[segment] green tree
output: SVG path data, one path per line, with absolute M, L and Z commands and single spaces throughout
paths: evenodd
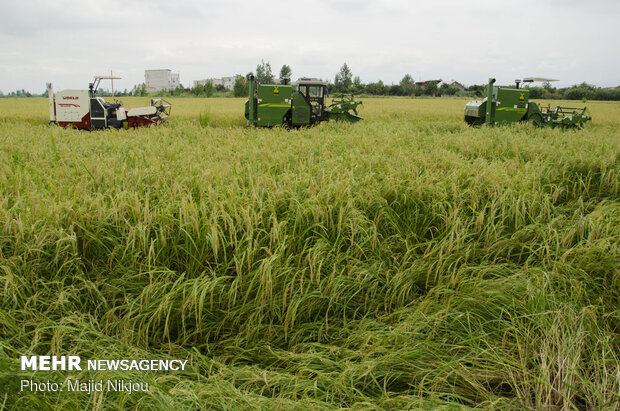
M 536 99 L 543 98 L 543 97 L 547 92 L 547 90 L 541 87 L 528 87 L 527 89 L 530 91 L 529 96 L 532 99 Z
M 404 93 L 409 95 L 413 93 L 414 85 L 415 87 L 415 82 L 413 78 L 410 74 L 406 74 L 401 80 L 399 84 L 402 88 Z
M 204 84 L 198 84 L 191 89 L 191 93 L 197 96 L 210 97 L 212 96 L 215 90 L 215 88 L 213 84 L 213 81 L 209 79 L 210 80 L 206 80 Z
M 398 84 L 394 84 L 386 88 L 388 88 L 388 94 L 392 96 L 400 96 L 405 95 L 405 91 L 403 87 L 400 85 Z
M 487 89 L 487 85 L 472 85 L 467 88 L 467 91 L 472 92 L 478 97 L 481 97 L 485 95 Z
M 365 88 L 366 93 L 374 95 L 384 95 L 386 91 L 386 88 L 384 84 L 380 79 L 378 82 L 374 83 L 368 83 Z
M 543 82 L 543 83 L 542 87 L 550 93 L 553 93 L 557 90 L 551 85 L 552 84 L 548 81 Z
M 572 100 L 580 100 L 587 99 L 585 100 L 593 99 L 596 91 L 596 88 L 593 86 L 584 82 L 579 85 L 573 86 L 570 88 L 564 90 L 564 98 Z
M 434 96 L 436 95 L 438 91 L 438 86 L 437 88 L 438 81 L 428 81 L 424 87 L 424 93 L 425 95 Z
M 269 62 L 264 62 L 264 60 L 261 60 L 261 63 L 257 65 L 256 69 L 256 73 L 255 77 L 257 84 L 268 84 L 273 83 L 274 76 L 273 75 L 271 66 Z
M 146 90 L 146 86 L 143 82 L 142 84 L 134 86 L 132 93 L 134 96 L 138 96 L 143 97 L 148 95 L 147 88 Z
M 236 75 L 235 81 L 233 87 L 233 95 L 236 97 L 241 97 L 248 96 L 249 94 L 249 90 L 247 82 L 245 77 L 241 75 Z
M 363 93 L 365 88 L 361 81 L 360 77 L 359 76 L 355 76 L 353 80 L 353 89 L 354 93 L 358 94 Z
M 458 88 L 449 85 L 445 83 L 443 83 L 440 88 L 438 94 L 443 96 L 444 95 L 454 95 L 458 92 Z
M 336 74 L 334 84 L 336 91 L 345 92 L 352 84 L 352 73 L 346 62 L 345 62 L 338 73 Z
M 215 88 L 212 80 L 207 80 L 203 86 L 203 95 L 207 97 L 211 97 L 213 94 L 215 90 Z
M 284 64 L 281 68 L 279 75 L 279 78 L 282 79 L 287 78 L 285 79 L 290 79 L 292 74 L 291 66 Z
M 170 95 L 173 96 L 178 96 L 182 95 L 185 90 L 181 83 L 180 85 L 176 87 L 176 88 L 170 91 Z

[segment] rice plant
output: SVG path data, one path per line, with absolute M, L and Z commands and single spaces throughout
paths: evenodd
M 173 99 L 173 116 L 169 124 L 150 129 L 86 132 L 47 126 L 45 99 L 0 99 L 0 222 L 0 382 L 0 409 L 413 409 L 426 408 L 557 409 L 620 409 L 619 335 L 620 246 L 620 106 L 616 103 L 588 102 L 594 121 L 582 132 L 536 129 L 526 125 L 492 128 L 469 128 L 462 119 L 463 99 L 364 99 L 364 121 L 356 124 L 328 123 L 300 130 L 244 128 L 243 99 Z M 184 372 L 20 372 L 20 355 L 70 355 L 86 358 L 186 358 L 190 365 Z M 55 381 L 121 378 L 150 383 L 147 393 L 18 392 L 21 377 Z M 127 107 L 145 105 L 139 98 L 128 98 Z

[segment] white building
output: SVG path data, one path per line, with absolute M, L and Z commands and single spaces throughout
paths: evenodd
M 170 91 L 175 89 L 180 86 L 180 78 L 179 73 L 172 73 L 170 69 L 159 69 L 157 70 L 145 70 L 145 83 L 148 92 L 154 92 L 164 90 Z
M 221 78 L 224 87 L 229 90 L 233 90 L 235 81 L 235 77 L 222 77 L 222 80 Z

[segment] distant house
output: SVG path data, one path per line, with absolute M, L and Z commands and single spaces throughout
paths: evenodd
M 438 88 L 440 88 L 445 84 L 450 87 L 454 87 L 460 90 L 461 91 L 465 91 L 466 88 L 460 83 L 454 80 L 444 81 L 446 80 L 439 80 L 441 81 L 437 84 Z
M 163 90 L 170 91 L 180 87 L 180 77 L 179 73 L 174 73 L 169 69 L 158 69 L 154 70 L 145 70 L 145 84 L 148 92 L 154 92 Z
M 209 79 L 212 83 L 214 87 L 220 85 L 227 89 L 228 90 L 232 90 L 234 86 L 235 81 L 235 77 L 233 75 L 232 77 L 212 78 L 205 79 L 201 80 L 196 80 L 192 83 L 194 83 L 194 87 L 200 85 L 204 85 Z
M 418 87 L 425 87 L 428 83 L 432 82 L 436 82 L 437 84 L 437 88 L 440 88 L 445 84 L 450 87 L 454 87 L 458 89 L 459 91 L 463 91 L 467 88 L 460 83 L 455 80 L 444 80 L 440 78 L 441 79 L 435 80 L 430 80 L 415 82 L 415 86 Z

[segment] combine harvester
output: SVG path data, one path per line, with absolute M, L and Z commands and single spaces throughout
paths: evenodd
M 335 120 L 345 120 L 353 123 L 362 119 L 357 113 L 357 106 L 363 102 L 354 100 L 353 95 L 345 95 L 332 99 L 332 103 L 326 107 L 325 102 L 327 95 L 327 83 L 318 80 L 301 78 L 295 85 L 285 84 L 260 84 L 257 88 L 254 75 L 248 75 L 249 87 L 249 98 L 245 104 L 245 116 L 248 126 L 257 126 L 268 127 L 280 125 L 294 127 L 313 125 L 322 121 Z
M 94 83 L 89 83 L 89 90 L 65 90 L 54 93 L 52 83 L 47 83 L 47 89 L 49 98 L 50 124 L 56 124 L 60 126 L 88 130 L 97 130 L 111 128 L 134 128 L 161 124 L 170 116 L 171 104 L 163 99 L 151 99 L 151 106 L 135 108 L 128 110 L 124 108 L 120 102 L 109 103 L 102 98 L 95 95 L 101 80 L 108 79 L 112 81 L 121 77 L 105 76 L 96 76 Z
M 530 83 L 536 81 L 557 81 L 552 79 L 534 78 L 525 78 L 521 80 L 515 80 L 516 87 L 502 87 L 494 86 L 495 79 L 490 77 L 488 85 L 487 96 L 483 101 L 474 100 L 465 105 L 464 119 L 470 125 L 482 125 L 509 124 L 519 122 L 529 122 L 538 127 L 542 126 L 566 128 L 582 128 L 587 121 L 591 120 L 586 107 L 575 108 L 571 107 L 539 107 L 537 103 L 529 101 L 529 90 L 525 88 L 519 88 L 520 83 Z

